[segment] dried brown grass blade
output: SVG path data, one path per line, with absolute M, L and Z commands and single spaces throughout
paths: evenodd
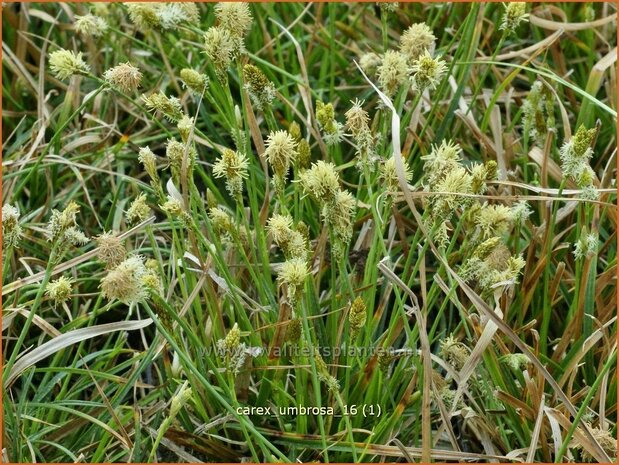
M 529 17 L 531 24 L 549 30 L 553 30 L 557 31 L 562 29 L 571 32 L 591 29 L 601 27 L 616 21 L 618 16 L 613 15 L 593 21 L 576 23 L 561 22 L 544 19 L 532 13 Z
M 531 436 L 531 444 L 529 450 L 527 454 L 526 463 L 532 463 L 534 459 L 535 454 L 537 447 L 537 443 L 539 439 L 543 418 L 544 405 L 545 399 L 543 395 L 542 396 L 533 432 Z
M 496 61 L 510 60 L 514 58 L 521 57 L 525 57 L 530 54 L 539 50 L 542 50 L 552 45 L 564 33 L 564 29 L 558 29 L 552 34 L 541 41 L 535 43 L 535 44 L 523 49 L 498 55 L 495 58 Z
M 562 388 L 572 373 L 578 366 L 578 364 L 586 354 L 588 352 L 595 347 L 596 347 L 599 341 L 604 335 L 603 330 L 611 326 L 618 318 L 614 317 L 597 330 L 586 339 L 582 345 L 581 350 L 577 352 L 564 369 L 564 373 L 559 380 L 558 383 Z

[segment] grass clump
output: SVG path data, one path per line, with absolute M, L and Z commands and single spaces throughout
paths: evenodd
M 8 462 L 431 462 L 598 462 L 616 459 L 616 349 L 617 243 L 615 46 L 616 4 L 511 4 L 182 3 L 10 3 L 3 8 L 3 379 L 4 459 Z

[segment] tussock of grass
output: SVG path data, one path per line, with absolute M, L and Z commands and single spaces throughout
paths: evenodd
M 3 458 L 10 462 L 409 461 L 541 462 L 604 461 L 616 459 L 616 275 L 616 6 L 612 4 L 225 4 L 28 4 L 7 4 L 3 9 Z

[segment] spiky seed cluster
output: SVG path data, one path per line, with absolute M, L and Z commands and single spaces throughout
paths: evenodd
M 328 368 L 321 355 L 316 347 L 314 350 L 314 362 L 316 367 L 317 375 L 318 379 L 326 384 L 329 391 L 335 392 L 335 391 L 339 390 L 339 384 L 336 378 L 329 374 Z
M 513 354 L 509 354 L 504 357 L 503 360 L 509 367 L 515 371 L 521 371 L 526 367 L 529 362 L 528 358 L 525 354 L 521 353 L 517 353 Z
M 491 205 L 486 203 L 479 208 L 474 216 L 473 220 L 478 229 L 480 235 L 484 240 L 496 236 L 500 236 L 508 231 L 512 225 L 514 220 L 514 213 L 512 209 L 504 205 Z
M 212 190 L 207 188 L 206 193 L 206 203 L 209 209 L 210 208 L 217 208 L 218 204 L 218 200 Z
M 492 237 L 487 239 L 479 244 L 474 250 L 473 255 L 477 258 L 484 259 L 487 257 L 501 245 L 501 238 L 497 237 Z
M 377 2 L 377 6 L 378 4 L 382 10 L 387 12 L 392 13 L 396 12 L 399 7 L 399 2 Z
M 276 214 L 271 217 L 267 223 L 267 231 L 271 236 L 273 240 L 282 251 L 287 258 L 296 258 L 307 259 L 308 251 L 306 236 L 297 229 L 293 229 L 293 219 L 288 215 L 282 215 Z
M 461 370 L 469 356 L 469 351 L 466 345 L 458 341 L 451 335 L 440 341 L 440 350 L 439 355 L 456 370 Z
M 429 186 L 435 185 L 450 171 L 459 166 L 462 149 L 458 144 L 451 141 L 443 140 L 440 145 L 433 145 L 430 154 L 420 157 L 424 162 L 424 168 L 425 177 Z
M 381 89 L 387 96 L 391 97 L 399 90 L 409 77 L 409 68 L 406 56 L 399 51 L 389 50 L 382 56 L 382 60 L 376 71 L 379 85 Z
M 138 154 L 138 161 L 143 165 L 145 170 L 151 179 L 151 180 L 156 181 L 159 179 L 157 171 L 156 163 L 156 156 L 149 147 L 141 147 Z
M 462 166 L 460 157 L 461 149 L 458 145 L 444 140 L 439 146 L 433 146 L 430 154 L 423 157 L 424 163 L 424 189 L 437 194 L 429 197 L 428 201 L 431 208 L 434 238 L 442 248 L 449 243 L 449 221 L 455 211 L 462 210 L 465 219 L 473 231 L 471 238 L 474 249 L 473 255 L 465 259 L 460 269 L 464 279 L 477 282 L 487 297 L 495 289 L 504 290 L 515 284 L 526 262 L 519 256 L 512 256 L 500 237 L 510 229 L 516 221 L 524 222 L 530 213 L 527 203 L 516 203 L 511 208 L 503 205 L 482 204 L 466 193 L 477 195 L 486 191 L 488 181 L 495 178 L 497 174 L 497 162 L 491 161 L 481 164 L 474 164 L 468 168 Z
M 529 217 L 532 213 L 531 209 L 526 200 L 522 200 L 513 204 L 511 208 L 512 219 L 515 224 L 520 225 L 524 223 Z
M 296 122 L 293 121 L 288 127 L 288 131 L 292 138 L 298 143 L 297 150 L 298 153 L 296 161 L 296 165 L 302 170 L 308 168 L 311 162 L 311 149 L 309 143 L 303 138 L 300 125 Z
M 291 166 L 298 157 L 298 153 L 297 149 L 298 145 L 297 141 L 285 130 L 280 130 L 270 133 L 266 141 L 265 156 L 268 162 L 273 170 L 275 175 L 273 181 L 276 189 L 279 190 L 283 189 L 285 179 Z
M 449 235 L 449 226 L 447 221 L 440 221 L 435 231 L 433 238 L 439 248 L 444 248 L 448 245 L 450 240 Z
M 428 198 L 432 211 L 433 219 L 443 221 L 450 218 L 454 211 L 467 208 L 473 204 L 473 199 L 466 195 L 478 194 L 486 191 L 486 182 L 496 176 L 496 162 L 492 161 L 483 165 L 475 164 L 468 169 L 462 166 L 460 157 L 461 149 L 459 145 L 449 141 L 443 141 L 440 145 L 432 147 L 431 153 L 421 158 L 424 162 L 424 186 L 428 191 L 438 193 Z
M 470 204 L 471 199 L 460 194 L 472 194 L 473 176 L 463 167 L 459 166 L 446 173 L 445 177 L 438 182 L 435 186 L 435 192 L 441 193 L 433 198 L 433 212 L 440 217 L 444 217 L 449 216 L 449 213 L 466 206 Z
M 52 215 L 46 229 L 48 240 L 55 243 L 65 244 L 66 243 L 76 246 L 82 245 L 87 243 L 88 239 L 80 229 L 76 226 L 76 217 L 80 207 L 72 200 L 62 212 L 56 209 L 52 210 Z
M 168 139 L 166 146 L 166 156 L 169 162 L 173 178 L 175 181 L 179 179 L 182 173 L 184 168 L 189 172 L 191 172 L 193 168 L 197 154 L 194 148 L 174 139 Z M 183 166 L 183 162 L 186 155 L 187 159 L 185 166 Z
M 382 61 L 380 56 L 373 52 L 363 53 L 359 59 L 359 65 L 364 72 L 369 75 L 374 75 Z
M 259 68 L 251 64 L 246 64 L 243 69 L 244 73 L 245 87 L 255 107 L 259 110 L 270 106 L 275 97 L 276 93 L 275 86 Z
M 453 406 L 456 396 L 456 390 L 452 389 L 447 385 L 443 387 L 439 390 L 439 395 L 441 399 L 445 406 Z M 461 396 L 457 402 L 456 408 L 460 408 L 465 406 Z
M 93 13 L 94 14 L 101 17 L 109 16 L 112 12 L 111 13 L 112 8 L 110 8 L 110 4 L 96 2 L 91 4 L 91 8 Z
M 80 34 L 84 36 L 100 37 L 108 31 L 108 23 L 101 17 L 91 14 L 87 14 L 82 16 L 76 15 L 75 18 L 75 30 Z
M 206 31 L 204 38 L 205 48 L 205 52 L 214 65 L 218 79 L 225 83 L 227 79 L 227 70 L 231 63 L 233 58 L 233 54 L 235 50 L 235 43 L 229 32 L 221 26 L 213 26 Z
M 170 30 L 178 28 L 183 23 L 195 24 L 199 23 L 200 18 L 199 11 L 195 3 L 189 2 L 175 2 L 171 3 L 162 3 L 158 4 L 158 9 L 159 25 L 162 30 Z
M 597 132 L 595 128 L 587 129 L 582 124 L 571 139 L 563 144 L 560 150 L 560 158 L 564 177 L 571 177 L 576 183 L 578 187 L 585 190 L 585 197 L 594 199 L 599 197 L 594 185 L 595 174 L 590 165 L 590 160 L 593 155 L 593 150 L 592 146 Z
M 297 150 L 298 156 L 297 154 L 296 165 L 300 170 L 304 170 L 308 168 L 311 162 L 311 149 L 310 145 L 307 140 L 303 139 L 301 129 L 298 123 L 292 122 L 289 126 L 288 131 L 294 140 L 298 142 Z
M 350 328 L 350 340 L 354 341 L 358 335 L 361 329 L 365 325 L 367 317 L 367 310 L 366 306 L 361 297 L 357 297 L 350 305 L 349 313 L 348 317 Z
M 244 228 L 239 228 L 231 214 L 229 213 L 221 207 L 211 207 L 207 213 L 214 231 L 219 237 L 222 243 L 229 245 L 233 240 L 239 242 L 245 246 L 248 242 L 247 230 Z
M 157 12 L 156 4 L 144 2 L 133 2 L 125 4 L 127 8 L 130 20 L 140 29 L 145 30 L 159 26 L 160 22 Z
M 370 170 L 374 166 L 373 162 L 375 157 L 375 139 L 370 129 L 369 124 L 370 119 L 368 114 L 363 108 L 364 102 L 356 99 L 352 102 L 352 107 L 345 113 L 346 121 L 346 127 L 351 133 L 355 142 L 359 159 L 358 163 L 360 167 L 367 166 Z
M 271 236 L 275 243 L 280 247 L 289 240 L 293 225 L 293 220 L 291 216 L 276 214 L 270 218 L 267 223 L 267 231 Z
M 545 136 L 550 128 L 554 128 L 555 122 L 554 117 L 553 96 L 552 92 L 540 81 L 536 81 L 533 85 L 522 107 L 523 115 L 523 130 L 534 140 L 539 140 Z
M 153 259 L 150 259 L 145 262 L 146 274 L 142 277 L 142 281 L 145 287 L 149 290 L 157 293 L 162 294 L 163 290 L 161 279 L 159 273 L 159 264 L 157 260 Z
M 526 12 L 526 2 L 507 2 L 505 5 L 505 12 L 502 19 L 500 29 L 505 31 L 506 34 L 511 34 L 515 32 L 520 23 L 526 20 L 529 16 Z
M 161 3 L 132 2 L 125 4 L 127 8 L 130 20 L 140 29 L 144 31 L 151 29 L 172 30 L 184 23 L 194 24 L 199 22 L 199 11 L 195 3 L 187 2 Z
M 493 291 L 497 288 L 505 290 L 514 285 L 518 282 L 518 278 L 522 271 L 526 263 L 521 256 L 512 256 L 509 250 L 501 241 L 500 238 L 490 238 L 480 244 L 474 251 L 472 256 L 465 261 L 460 270 L 461 276 L 468 281 L 475 281 L 486 294 Z
M 139 88 L 142 77 L 142 74 L 138 68 L 132 65 L 128 62 L 126 63 L 122 63 L 106 71 L 103 76 L 106 82 L 107 82 L 113 87 L 125 93 L 133 92 Z
M 486 192 L 487 188 L 487 181 L 493 180 L 496 178 L 497 170 L 497 164 L 493 159 L 483 164 L 475 163 L 471 166 L 470 171 L 472 178 L 472 192 L 475 194 L 482 194 Z
M 593 436 L 598 443 L 611 460 L 611 462 L 615 462 L 617 455 L 617 440 L 609 430 L 598 427 L 593 427 L 589 423 L 588 426 L 591 431 Z M 576 436 L 570 443 L 570 447 L 572 447 L 579 451 L 583 462 L 599 462 L 596 458 L 589 453 L 587 447 L 586 449 Z
M 45 291 L 46 295 L 49 299 L 53 300 L 55 305 L 61 305 L 69 299 L 73 290 L 74 279 L 62 276 L 54 281 L 49 282 L 46 286 Z
M 329 145 L 334 145 L 341 141 L 343 135 L 342 124 L 336 121 L 334 108 L 332 103 L 325 103 L 321 101 L 316 101 L 316 118 L 322 130 L 323 130 L 325 142 Z
M 320 160 L 312 165 L 311 168 L 300 174 L 300 182 L 305 194 L 310 195 L 313 199 L 322 204 L 330 202 L 334 199 L 336 194 L 339 190 L 339 177 L 334 164 Z
M 223 345 L 227 350 L 235 349 L 239 346 L 241 333 L 237 323 L 235 323 L 233 327 L 226 336 L 223 341 Z
M 89 240 L 87 236 L 77 227 L 71 227 L 66 230 L 65 234 L 65 238 L 68 243 L 75 246 L 78 246 L 87 244 Z
M 302 333 L 302 322 L 298 317 L 289 321 L 286 328 L 285 339 L 288 343 L 294 344 L 300 340 Z
M 186 115 L 182 115 L 184 116 L 179 120 L 177 124 L 177 128 L 181 136 L 183 143 L 188 144 L 191 135 L 194 128 L 194 118 Z
M 440 84 L 441 80 L 447 69 L 446 62 L 439 57 L 433 58 L 431 54 L 426 50 L 419 58 L 413 61 L 411 67 L 411 78 L 412 87 L 418 92 L 423 92 L 423 90 L 428 89 L 433 90 Z
M 424 22 L 412 24 L 401 36 L 400 39 L 400 50 L 406 57 L 410 65 L 414 62 L 425 52 L 433 53 L 435 46 L 436 38 L 433 33 L 433 32 Z
M 189 68 L 185 68 L 180 71 L 180 76 L 185 86 L 197 95 L 202 95 L 208 87 L 209 81 L 208 76 L 192 69 Z
M 394 195 L 400 192 L 399 178 L 398 178 L 395 161 L 396 163 L 395 157 L 391 157 L 382 163 L 380 167 L 380 177 L 385 187 L 385 191 L 390 195 Z M 413 174 L 412 170 L 404 158 L 402 162 L 404 166 L 404 173 L 406 182 L 411 182 Z
M 214 229 L 216 233 L 220 234 L 223 238 L 227 238 L 231 237 L 235 229 L 234 223 L 230 215 L 226 211 L 219 207 L 213 207 L 209 209 L 208 215 Z
M 148 95 L 142 95 L 142 99 L 146 108 L 154 113 L 159 112 L 167 119 L 172 122 L 176 122 L 183 117 L 182 107 L 179 99 L 175 97 L 167 97 L 163 92 L 159 92 Z
M 172 421 L 176 417 L 180 411 L 187 403 L 191 399 L 192 395 L 192 389 L 188 386 L 188 382 L 186 380 L 179 388 L 178 390 L 172 398 L 170 406 L 170 411 L 168 421 Z
M 55 75 L 55 77 L 61 80 L 67 79 L 76 74 L 86 74 L 90 71 L 90 67 L 84 62 L 81 52 L 75 53 L 72 51 L 61 49 L 51 53 L 49 56 L 49 64 L 51 72 Z
M 226 369 L 232 374 L 236 376 L 239 373 L 245 362 L 247 354 L 246 345 L 241 342 L 241 333 L 237 323 L 235 323 L 233 327 L 224 338 L 217 341 L 217 348 L 226 365 Z
M 110 300 L 117 300 L 128 305 L 137 303 L 144 300 L 148 295 L 148 291 L 142 279 L 147 273 L 143 257 L 135 255 L 128 258 L 123 261 L 114 268 L 101 280 L 100 287 L 102 292 L 102 296 Z
M 146 201 L 146 194 L 140 193 L 136 199 L 132 202 L 128 209 L 125 213 L 125 217 L 126 221 L 130 224 L 141 222 L 145 220 L 149 217 L 151 210 Z
M 2 208 L 2 245 L 5 250 L 11 247 L 17 247 L 23 231 L 22 227 L 19 223 L 20 213 L 18 208 L 6 203 Z
M 292 121 L 288 127 L 288 131 L 295 141 L 299 142 L 302 138 L 302 134 L 300 125 L 295 121 Z
M 305 222 L 301 221 L 300 221 L 296 224 L 295 229 L 303 238 L 306 244 L 306 246 L 309 245 L 310 235 L 310 233 L 309 228 Z
M 387 350 L 381 347 L 378 353 L 378 362 L 379 368 L 384 375 L 388 376 L 391 366 L 391 365 L 395 358 L 395 356 L 392 350 Z
M 226 178 L 226 188 L 232 197 L 237 197 L 242 194 L 243 186 L 243 180 L 249 176 L 247 171 L 249 164 L 247 158 L 244 154 L 225 148 L 221 156 L 216 162 L 213 167 L 213 174 L 215 178 Z
M 320 160 L 309 169 L 300 174 L 300 181 L 304 193 L 311 196 L 321 207 L 321 216 L 324 224 L 330 228 L 336 239 L 332 245 L 336 258 L 341 258 L 346 246 L 352 237 L 353 221 L 356 209 L 356 200 L 349 191 L 339 189 L 339 177 L 333 164 Z
M 234 35 L 239 37 L 243 37 L 248 33 L 251 28 L 253 19 L 251 13 L 250 8 L 248 3 L 240 2 L 222 2 L 215 5 L 215 14 L 220 24 Z
M 123 242 L 115 232 L 105 232 L 96 238 L 98 249 L 98 258 L 106 264 L 106 268 L 113 268 L 126 259 L 126 250 L 123 244 Z
M 350 242 L 353 232 L 353 223 L 356 210 L 356 199 L 348 190 L 339 190 L 336 194 L 335 199 L 333 204 L 323 206 L 322 215 L 327 225 L 331 227 L 336 240 L 333 245 L 334 255 L 338 258 L 342 258 L 347 244 Z
M 282 285 L 286 286 L 287 297 L 292 306 L 296 303 L 302 292 L 306 278 L 309 276 L 309 272 L 306 262 L 303 258 L 295 257 L 284 262 L 278 274 L 278 282 Z
M 358 139 L 365 133 L 369 132 L 369 115 L 363 108 L 364 101 L 360 101 L 356 99 L 350 103 L 352 103 L 352 107 L 345 113 L 346 121 L 346 128 L 351 131 L 352 136 L 356 139 Z
M 587 232 L 584 226 L 579 239 L 574 245 L 574 249 L 573 253 L 575 258 L 578 260 L 590 255 L 595 255 L 597 252 L 599 244 L 599 240 L 596 234 L 592 232 Z
M 297 161 L 297 165 L 302 171 L 310 167 L 311 161 L 311 148 L 309 142 L 305 139 L 301 139 L 297 148 L 298 154 Z
M 181 200 L 168 195 L 166 200 L 160 207 L 163 211 L 169 215 L 174 218 L 182 218 L 185 212 Z

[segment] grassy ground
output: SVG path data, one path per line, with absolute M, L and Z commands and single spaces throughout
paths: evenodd
M 616 6 L 612 4 L 528 4 L 525 12 L 500 4 L 251 4 L 251 22 L 242 7 L 198 4 L 197 9 L 162 6 L 12 3 L 3 5 L 2 122 L 3 266 L 3 460 L 12 462 L 381 461 L 502 461 L 552 462 L 616 460 L 616 359 L 617 267 L 616 204 Z M 412 24 L 426 22 L 436 41 L 420 28 L 404 34 Z M 105 71 L 127 61 L 141 73 L 129 68 Z M 271 407 L 271 412 L 244 412 L 249 407 Z

